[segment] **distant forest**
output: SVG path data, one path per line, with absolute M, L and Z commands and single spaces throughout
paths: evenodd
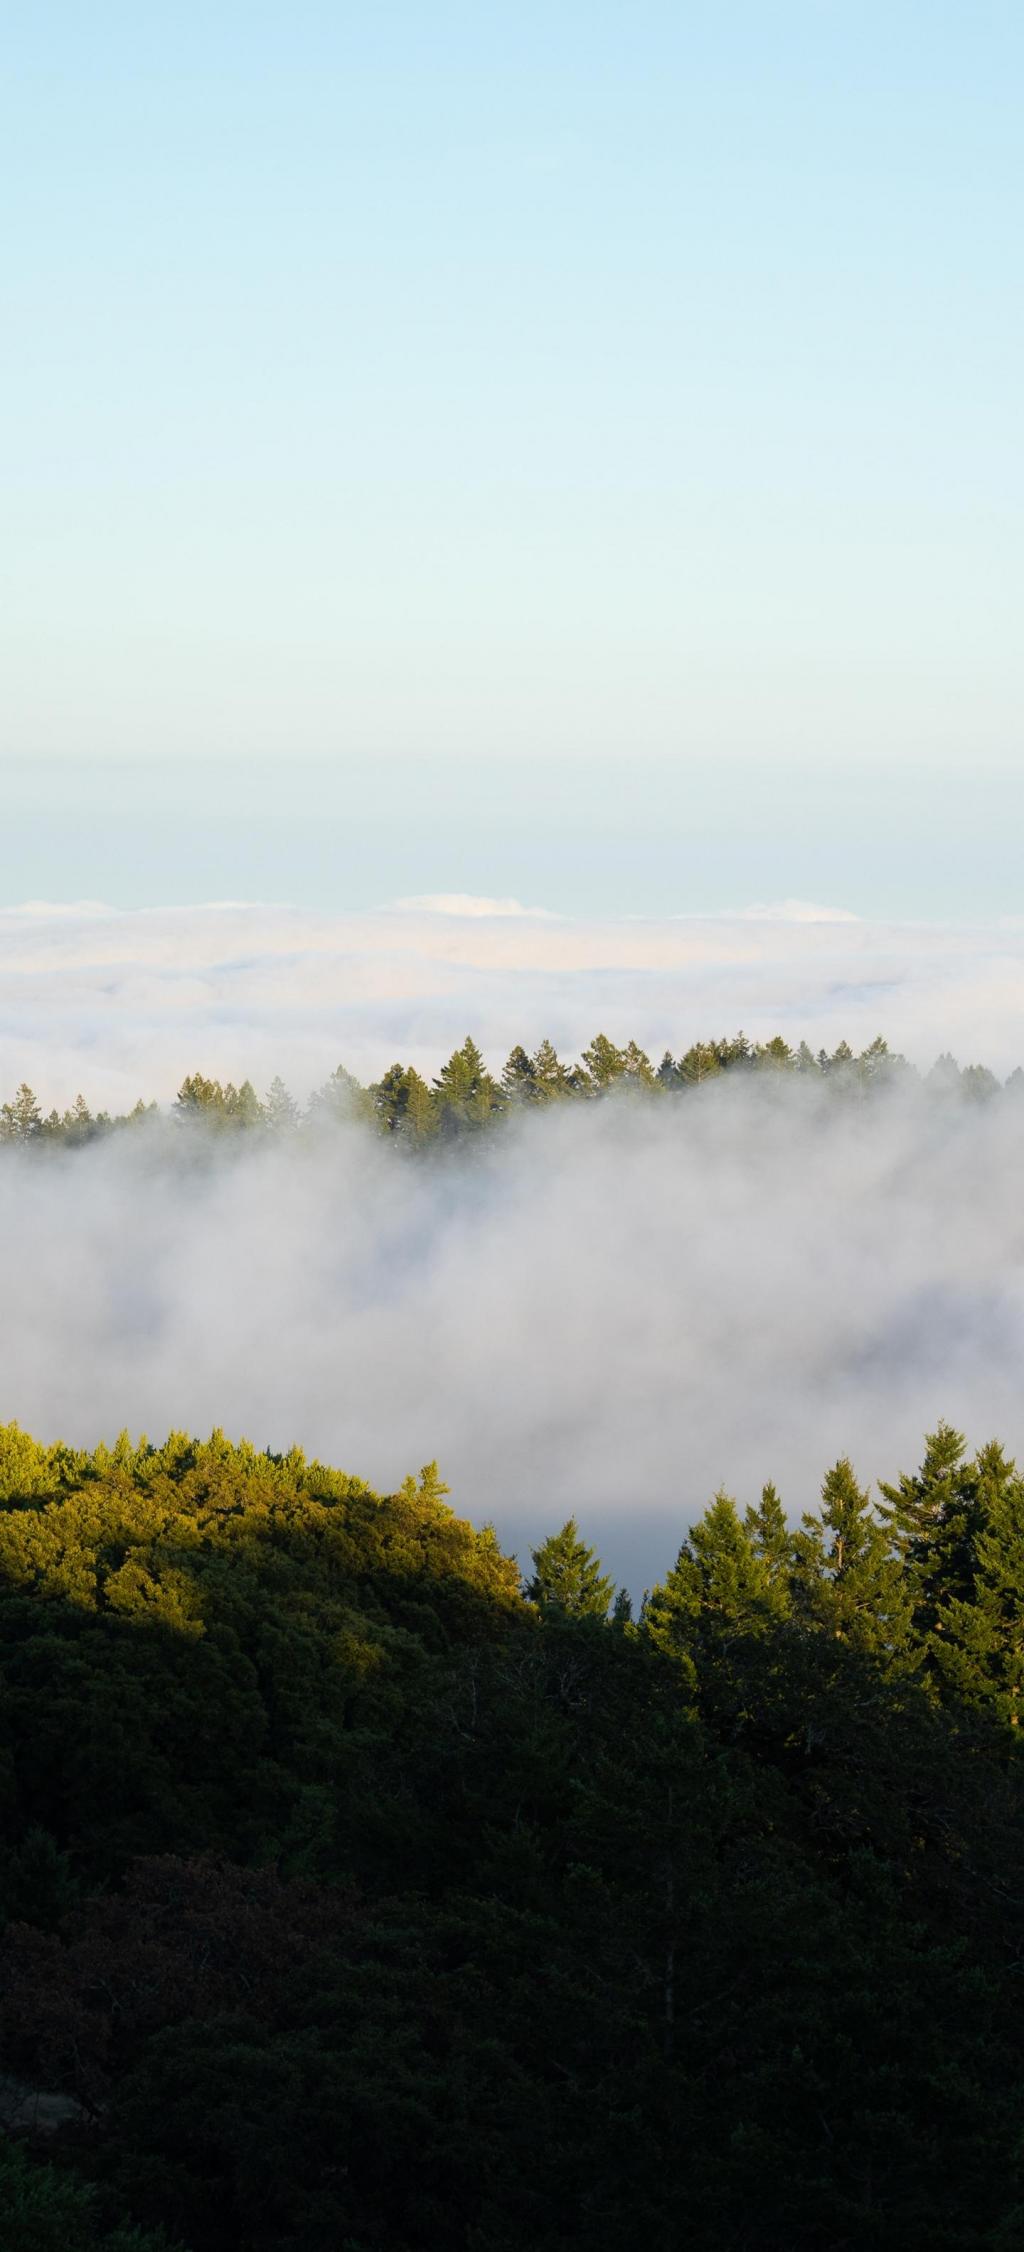
M 83 1452 L 0 1429 L 0 2242 L 20 2252 L 695 2252 L 1016 2252 L 1024 2238 L 1024 1767 L 1024 1480 L 996 1442 L 973 1454 L 947 1425 L 928 1438 L 920 1467 L 887 1483 L 876 1512 L 847 1460 L 827 1471 L 818 1506 L 792 1528 L 771 1485 L 746 1509 L 719 1493 L 635 1618 L 573 1519 L 541 1541 L 524 1575 L 494 1537 L 452 1514 L 434 1464 L 389 1496 L 302 1456 L 180 1435 Z
M 550 1105 L 632 1095 L 654 1099 L 683 1094 L 726 1075 L 765 1074 L 819 1084 L 838 1095 L 861 1096 L 899 1085 L 922 1084 L 932 1093 L 984 1102 L 1004 1092 L 1024 1093 L 1024 1071 L 1018 1066 L 1004 1083 L 982 1064 L 961 1067 L 950 1054 L 942 1055 L 924 1078 L 880 1036 L 858 1055 L 843 1040 L 833 1053 L 813 1052 L 804 1041 L 795 1050 L 780 1036 L 758 1045 L 739 1033 L 733 1038 L 697 1042 L 676 1059 L 667 1050 L 657 1066 L 634 1041 L 621 1048 L 599 1033 L 576 1062 L 564 1062 L 547 1039 L 530 1055 L 522 1045 L 513 1048 L 498 1078 L 490 1072 L 475 1041 L 469 1036 L 428 1083 L 414 1067 L 395 1062 L 374 1085 L 364 1086 L 341 1065 L 301 1108 L 278 1077 L 262 1100 L 248 1079 L 238 1086 L 196 1073 L 184 1079 L 171 1110 L 178 1120 L 226 1132 L 259 1132 L 281 1136 L 357 1120 L 379 1134 L 423 1143 L 488 1128 L 511 1116 Z M 158 1103 L 140 1100 L 127 1115 L 94 1114 L 80 1094 L 71 1109 L 44 1113 L 33 1089 L 24 1083 L 0 1109 L 0 1142 L 75 1145 L 136 1126 L 160 1114 Z

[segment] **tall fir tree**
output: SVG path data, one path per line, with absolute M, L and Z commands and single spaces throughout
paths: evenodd
M 756 1558 L 764 1570 L 767 1608 L 777 1618 L 785 1616 L 790 1610 L 793 1560 L 793 1540 L 777 1490 L 772 1482 L 763 1485 L 760 1502 L 747 1508 L 744 1518 L 744 1528 Z
M 945 1590 L 939 1582 L 930 1646 L 942 1687 L 971 1703 L 989 1705 L 1014 1726 L 1019 1726 L 1024 1702 L 1024 1480 L 998 1441 L 983 1446 L 973 1464 L 970 1571 L 960 1567 Z
M 502 1106 L 504 1094 L 487 1069 L 482 1054 L 468 1035 L 461 1048 L 453 1052 L 434 1081 L 435 1099 L 442 1132 L 452 1132 L 483 1125 L 492 1114 Z
M 943 1421 L 926 1438 L 923 1460 L 916 1474 L 901 1473 L 895 1482 L 880 1482 L 880 1516 L 888 1529 L 891 1545 L 906 1569 L 914 1597 L 916 1629 L 926 1635 L 934 1628 L 939 1604 L 958 1598 L 968 1599 L 973 1585 L 975 1541 L 979 1522 L 979 1483 L 977 1465 L 967 1461 L 965 1436 Z
M 545 1101 L 564 1099 L 572 1093 L 570 1073 L 561 1061 L 551 1041 L 545 1037 L 540 1043 L 531 1060 L 536 1089 L 540 1098 Z
M 614 1592 L 614 1581 L 603 1573 L 601 1563 L 594 1549 L 581 1539 L 575 1517 L 570 1517 L 560 1530 L 531 1552 L 534 1571 L 525 1593 L 542 1611 L 557 1613 L 570 1618 L 606 1618 Z
M 599 1033 L 582 1052 L 581 1061 L 584 1090 L 592 1095 L 606 1093 L 623 1074 L 625 1067 L 625 1054 L 610 1041 L 603 1033 Z
M 866 1491 L 858 1485 L 850 1460 L 844 1457 L 826 1474 L 822 1486 L 820 1515 L 804 1514 L 801 1532 L 794 1537 L 794 1609 L 803 1623 L 835 1636 L 853 1649 L 879 1659 L 894 1670 L 906 1670 L 918 1663 L 919 1651 L 913 1637 L 913 1591 Z
M 742 1521 L 733 1498 L 721 1490 L 681 1546 L 674 1567 L 652 1592 L 645 1607 L 645 1623 L 654 1643 L 670 1653 L 695 1659 L 730 1636 L 758 1631 L 766 1625 L 772 1612 L 771 1583 L 766 1561 L 757 1551 L 752 1534 Z

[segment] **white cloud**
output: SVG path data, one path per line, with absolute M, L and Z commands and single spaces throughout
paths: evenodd
M 861 919 L 851 911 L 797 899 L 787 899 L 773 904 L 757 903 L 738 911 L 741 918 L 747 920 L 786 921 L 804 923 L 855 923 Z
M 447 916 L 477 918 L 504 918 L 530 915 L 547 917 L 548 911 L 525 906 L 515 898 L 495 898 L 457 893 L 415 895 L 392 903 L 397 911 L 417 911 Z

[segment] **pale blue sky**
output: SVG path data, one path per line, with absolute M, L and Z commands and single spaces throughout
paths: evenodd
M 906 876 L 907 911 L 943 913 L 959 849 L 968 911 L 1020 905 L 1008 846 L 983 832 L 1020 803 L 1024 297 L 1021 286 L 1024 16 L 1018 4 L 894 0 L 520 5 L 77 4 L 9 11 L 0 128 L 5 275 L 0 755 L 29 761 L 57 800 L 44 834 L 24 804 L 0 851 L 0 891 L 196 894 L 186 836 L 219 836 L 200 890 L 277 896 L 344 883 L 375 897 L 414 887 L 515 891 L 574 908 L 599 880 L 606 906 L 637 910 L 647 881 L 659 910 L 810 890 L 849 905 L 891 911 L 917 819 L 932 842 Z M 298 782 L 285 820 L 265 777 L 236 808 L 253 833 L 243 851 L 201 766 L 177 781 L 174 816 L 159 811 L 170 760 L 327 761 L 323 791 Z M 107 826 L 109 880 L 75 883 L 84 838 Z M 405 801 L 401 881 L 389 883 L 386 814 Z M 532 762 L 555 761 L 557 819 Z M 82 761 L 75 790 L 48 759 Z M 140 769 L 126 791 L 101 760 Z M 584 868 L 579 829 L 605 837 Z

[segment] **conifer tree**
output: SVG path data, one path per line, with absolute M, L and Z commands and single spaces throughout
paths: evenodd
M 968 1701 L 991 1704 L 1011 1726 L 1018 1727 L 1024 1710 L 1024 1480 L 995 1441 L 981 1451 L 977 1460 L 978 1513 L 974 1539 L 974 1573 L 970 1597 L 954 1596 L 939 1604 L 932 1644 L 943 1683 Z
M 707 1042 L 696 1042 L 680 1057 L 679 1070 L 682 1081 L 687 1085 L 699 1085 L 709 1078 L 717 1075 L 723 1069 L 715 1044 Z
M 614 1581 L 604 1574 L 596 1551 L 581 1539 L 575 1517 L 570 1517 L 560 1530 L 531 1552 L 534 1574 L 526 1589 L 527 1596 L 542 1610 L 573 1618 L 606 1618 L 614 1590 Z
M 43 1123 L 40 1107 L 33 1090 L 23 1081 L 19 1086 L 12 1101 L 4 1104 L 0 1110 L 0 1139 L 21 1142 L 33 1140 L 42 1133 Z
M 310 1096 L 308 1111 L 310 1122 L 316 1124 L 329 1122 L 343 1124 L 374 1120 L 373 1096 L 344 1065 L 339 1064 L 324 1084 Z M 293 1118 L 282 1116 L 282 1126 L 286 1132 L 297 1120 L 297 1112 Z M 275 1081 L 275 1087 L 280 1087 L 280 1081 Z
M 482 1055 L 472 1038 L 467 1036 L 461 1048 L 453 1052 L 434 1081 L 435 1098 L 443 1130 L 457 1130 L 465 1127 L 482 1125 L 502 1101 L 502 1092 L 487 1070 Z
M 632 1086 L 649 1093 L 658 1087 L 659 1083 L 649 1057 L 632 1039 L 622 1053 L 623 1077 Z
M 892 1555 L 888 1536 L 872 1509 L 868 1493 L 859 1487 L 850 1461 L 844 1457 L 824 1476 L 820 1515 L 803 1517 L 803 1529 L 794 1539 L 794 1593 L 796 1610 L 806 1623 L 835 1636 L 857 1650 L 876 1656 L 901 1669 L 918 1661 L 912 1645 L 913 1596 L 898 1559 Z
M 390 1067 L 381 1080 L 368 1090 L 372 1111 L 381 1132 L 398 1134 L 414 1139 L 424 1139 L 434 1131 L 437 1123 L 437 1113 L 431 1091 L 415 1069 L 396 1063 Z
M 918 1631 L 926 1633 L 933 1628 L 939 1602 L 968 1597 L 973 1585 L 974 1549 L 979 1507 L 977 1466 L 965 1461 L 966 1443 L 964 1435 L 942 1421 L 934 1432 L 926 1436 L 924 1456 L 919 1470 L 911 1475 L 902 1472 L 895 1483 L 882 1482 L 879 1514 L 886 1525 L 892 1547 L 907 1570 L 915 1601 L 915 1618 Z
M 703 1517 L 694 1525 L 664 1583 L 653 1590 L 645 1607 L 645 1620 L 653 1641 L 670 1652 L 696 1654 L 729 1636 L 759 1631 L 767 1622 L 772 1610 L 771 1582 L 767 1562 L 757 1552 L 750 1530 L 740 1519 L 734 1499 L 720 1490 Z
M 536 1103 L 539 1098 L 536 1065 L 522 1045 L 516 1045 L 511 1051 L 502 1071 L 501 1084 L 506 1099 L 513 1105 Z
M 546 1101 L 563 1098 L 572 1092 L 569 1072 L 559 1059 L 557 1052 L 550 1040 L 545 1038 L 540 1043 L 531 1060 L 535 1085 L 539 1096 Z
M 202 1073 L 193 1073 L 185 1078 L 179 1088 L 173 1108 L 179 1118 L 206 1123 L 222 1123 L 225 1110 L 225 1091 L 219 1081 L 206 1078 Z
M 593 1094 L 605 1093 L 623 1073 L 626 1067 L 625 1053 L 620 1050 L 603 1034 L 599 1033 L 582 1053 L 581 1059 L 587 1091 Z
M 794 1067 L 795 1060 L 793 1052 L 781 1035 L 776 1035 L 767 1042 L 759 1045 L 756 1050 L 756 1065 L 761 1069 L 786 1072 Z
M 225 1111 L 234 1126 L 245 1129 L 261 1126 L 264 1122 L 263 1107 L 250 1080 L 246 1078 L 237 1089 L 229 1083 L 225 1091 Z
M 758 1562 L 763 1566 L 766 1585 L 766 1600 L 770 1612 L 776 1616 L 783 1616 L 790 1608 L 790 1584 L 793 1561 L 793 1541 L 777 1491 L 772 1482 L 764 1484 L 759 1504 L 747 1508 L 744 1518 L 744 1528 Z

